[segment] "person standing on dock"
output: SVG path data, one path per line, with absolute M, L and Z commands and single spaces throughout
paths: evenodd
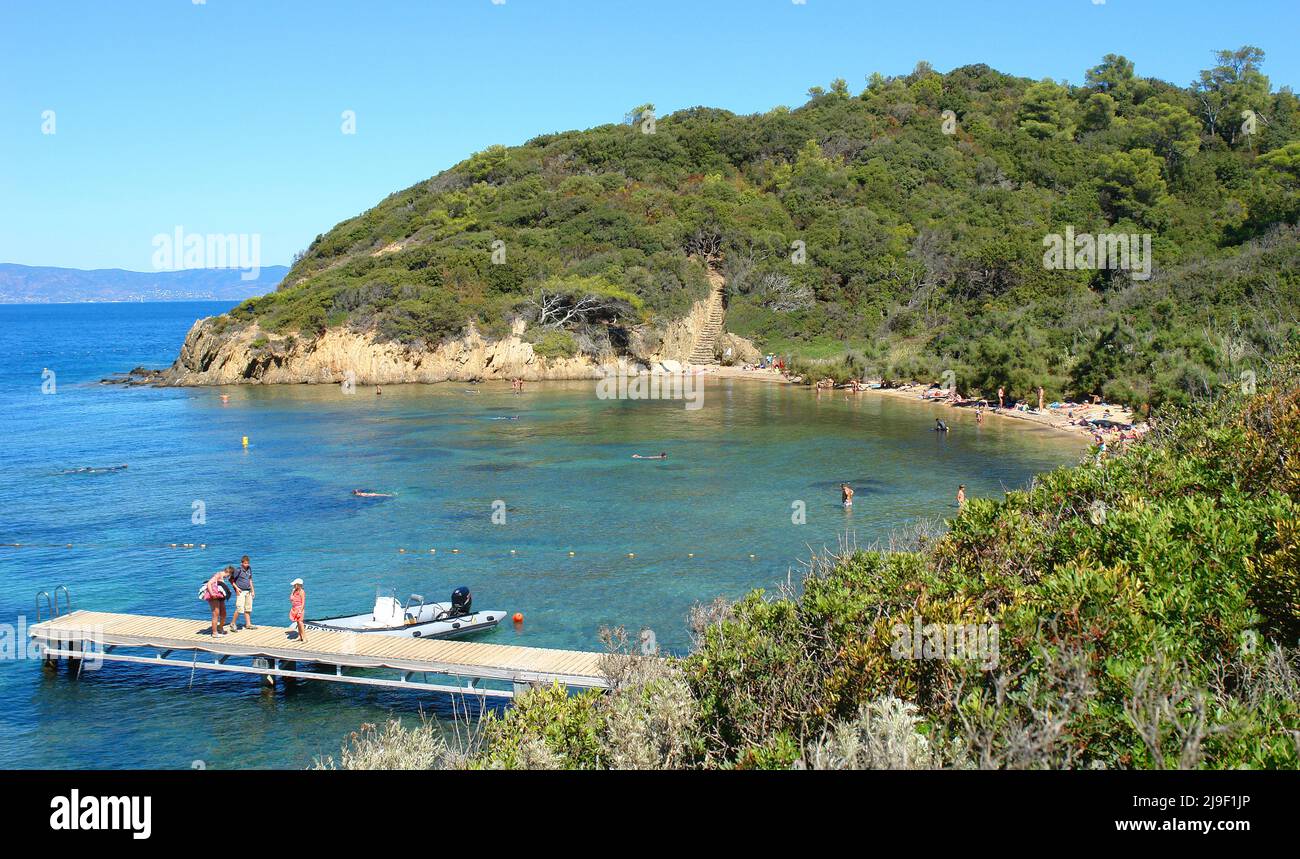
M 236 595 L 235 607 L 231 620 L 231 631 L 237 631 L 239 614 L 244 613 L 244 629 L 256 629 L 251 620 L 251 613 L 255 592 L 249 556 L 245 555 L 241 559 L 241 565 L 233 571 L 232 582 Z
M 305 610 L 305 592 L 302 578 L 296 578 L 292 583 L 290 619 L 296 625 L 298 633 L 298 639 L 301 643 L 305 643 L 305 628 L 304 624 Z
M 213 575 L 205 585 L 201 595 L 209 603 L 211 610 L 211 632 L 214 637 L 226 634 L 224 627 L 226 620 L 226 613 L 225 604 L 226 600 L 225 581 L 229 576 L 233 568 L 226 567 Z

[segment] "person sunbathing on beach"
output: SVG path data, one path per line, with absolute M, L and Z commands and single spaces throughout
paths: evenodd
M 387 498 L 394 497 L 394 495 L 390 493 L 381 493 L 368 490 L 354 489 L 352 493 L 355 497 L 376 498 Z
M 657 455 L 650 455 L 632 454 L 632 459 L 658 460 L 666 460 L 668 456 L 666 452 L 662 452 Z

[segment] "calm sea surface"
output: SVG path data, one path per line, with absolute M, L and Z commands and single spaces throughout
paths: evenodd
M 519 396 L 502 383 L 364 388 L 347 397 L 335 386 L 132 389 L 96 384 L 110 372 L 170 364 L 193 320 L 229 309 L 218 302 L 105 305 L 0 306 L 0 494 L 0 543 L 24 546 L 0 549 L 0 619 L 7 658 L 0 660 L 0 767 L 184 768 L 201 759 L 210 767 L 302 767 L 331 752 L 362 722 L 448 710 L 437 696 L 319 683 L 263 691 L 251 677 L 110 664 L 75 678 L 12 657 L 19 624 L 32 622 L 36 592 L 68 584 L 76 607 L 203 618 L 197 586 L 217 567 L 251 554 L 258 589 L 254 623 L 287 624 L 289 581 L 306 579 L 309 617 L 368 610 L 378 585 L 446 600 L 455 585 L 470 585 L 477 606 L 524 613 L 522 626 L 503 626 L 480 641 L 595 649 L 602 624 L 653 629 L 662 648 L 681 653 L 687 646 L 686 614 L 692 603 L 780 584 L 813 549 L 837 545 L 845 533 L 864 546 L 919 518 L 951 516 L 958 482 L 976 497 L 1023 486 L 1036 474 L 1079 459 L 1080 441 L 994 419 L 977 428 L 972 417 L 924 404 L 751 382 L 708 381 L 702 410 L 685 410 L 680 402 L 602 401 L 590 382 L 531 385 Z M 837 503 L 841 480 L 858 490 L 851 513 Z M 393 492 L 388 500 L 354 499 L 355 487 Z M 57 392 L 42 394 L 42 370 L 54 371 Z M 948 435 L 928 431 L 938 414 L 954 425 Z M 634 461 L 630 454 L 662 451 L 668 461 Z M 806 524 L 792 524 L 795 501 L 806 505 Z M 66 473 L 122 464 L 130 468 L 112 473 Z M 207 550 L 170 549 L 170 543 L 207 543 Z M 504 502 L 504 524 L 492 518 L 497 501 Z M 207 522 L 192 524 L 197 501 Z

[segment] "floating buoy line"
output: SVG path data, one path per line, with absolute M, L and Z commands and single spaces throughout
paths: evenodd
M 760 555 L 754 553 L 722 553 L 702 555 L 695 551 L 660 553 L 649 555 L 639 552 L 598 551 L 584 552 L 563 549 L 557 550 L 482 549 L 462 551 L 459 546 L 442 549 L 443 554 L 464 555 L 471 557 L 489 556 L 511 560 L 535 560 L 555 556 L 576 561 L 618 558 L 648 563 L 676 560 L 698 560 L 715 561 L 742 560 L 757 561 Z M 187 542 L 148 544 L 98 543 L 40 543 L 6 542 L 0 544 L 0 550 L 16 550 L 145 551 L 155 550 L 180 551 L 227 551 L 214 544 Z M 312 546 L 294 548 L 292 552 L 339 554 L 374 551 L 368 547 L 337 547 Z M 392 550 L 397 554 L 409 556 L 436 556 L 440 550 L 436 547 L 417 547 L 399 546 Z M 254 545 L 243 545 L 235 550 L 242 554 L 265 553 L 284 553 L 282 546 L 271 549 Z

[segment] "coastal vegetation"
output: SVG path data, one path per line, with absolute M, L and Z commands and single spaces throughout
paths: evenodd
M 503 714 L 489 716 L 458 743 L 447 741 L 435 723 L 365 732 L 344 751 L 344 765 L 512 768 L 1294 768 L 1300 765 L 1300 375 L 1300 349 L 1293 348 L 1254 383 L 1166 410 L 1144 438 L 1111 455 L 1043 475 L 1025 490 L 967 502 L 941 535 L 922 527 L 893 546 L 816 556 L 798 586 L 774 595 L 757 590 L 737 602 L 698 606 L 691 616 L 694 650 L 684 657 L 662 660 L 631 651 L 621 630 L 610 632 L 606 670 L 614 690 L 571 695 L 556 687 L 527 691 Z M 977 647 L 955 651 L 929 629 L 982 630 Z M 925 647 L 898 643 L 920 629 Z
M 274 293 L 247 301 L 231 313 L 234 324 L 256 321 L 268 332 L 307 334 L 343 325 L 387 339 L 428 347 L 474 326 L 486 336 L 503 336 L 520 320 L 541 355 L 617 354 L 637 325 L 680 317 L 708 294 L 710 266 L 727 277 L 727 329 L 795 362 L 831 360 L 883 379 L 932 380 L 951 369 L 962 391 L 1025 397 L 1042 384 L 1051 400 L 1095 395 L 1134 406 L 1181 405 L 1254 371 L 1296 334 L 1300 292 L 1300 102 L 1289 89 L 1272 90 L 1259 48 L 1223 50 L 1188 87 L 1140 76 L 1132 60 L 1108 54 L 1077 85 L 1015 77 L 978 64 L 939 73 L 923 61 L 907 76 L 872 75 L 856 94 L 843 79 L 810 90 L 807 103 L 747 116 L 700 106 L 656 118 L 652 105 L 640 105 L 619 124 L 541 135 L 520 146 L 489 148 L 316 237 Z M 1097 255 L 1107 236 L 1130 237 L 1150 254 L 1121 267 L 1103 266 Z M 1094 248 L 1065 247 L 1054 269 L 1044 255 L 1066 235 L 1089 238 Z

